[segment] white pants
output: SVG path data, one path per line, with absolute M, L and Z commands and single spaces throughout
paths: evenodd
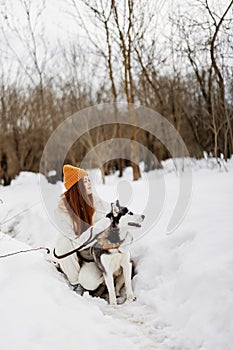
M 94 262 L 84 263 L 80 269 L 80 267 L 77 255 L 75 253 L 63 259 L 59 259 L 57 262 L 59 263 L 60 267 L 65 274 L 71 285 L 75 285 L 79 283 L 87 290 L 95 290 L 104 280 L 102 272 L 98 268 Z M 56 242 L 55 249 L 58 255 L 64 254 L 74 249 L 75 247 L 70 239 L 60 234 L 59 235 Z

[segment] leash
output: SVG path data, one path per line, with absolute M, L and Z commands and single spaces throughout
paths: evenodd
M 105 231 L 103 231 L 96 235 L 91 239 L 91 238 L 93 231 L 93 227 L 91 227 L 91 232 L 89 237 L 82 245 L 77 248 L 73 249 L 73 250 L 61 255 L 57 255 L 55 251 L 55 247 L 53 251 L 54 256 L 58 259 L 62 259 L 69 256 L 70 255 L 71 255 L 78 252 L 79 250 L 83 248 L 90 243 L 92 243 L 96 238 L 98 236 L 102 233 Z
M 102 233 L 106 231 L 106 229 L 97 234 L 91 239 L 91 238 L 93 231 L 93 227 L 91 227 L 91 232 L 89 238 L 80 246 L 66 253 L 59 255 L 56 252 L 54 248 L 53 252 L 54 256 L 58 259 L 62 259 L 67 257 L 73 254 L 78 252 L 83 248 L 97 239 Z M 117 249 L 121 246 L 120 245 L 124 242 L 124 239 L 116 243 L 105 243 L 101 245 L 100 242 L 98 248 L 100 248 L 104 250 Z M 93 246 L 89 248 L 93 248 L 95 246 Z
M 30 251 L 46 250 L 48 255 L 49 253 L 50 255 L 50 249 L 48 248 L 42 247 L 38 247 L 40 248 L 35 248 L 24 250 L 19 251 L 3 255 L 0 255 L 0 258 L 4 258 L 19 254 L 23 253 L 32 252 Z

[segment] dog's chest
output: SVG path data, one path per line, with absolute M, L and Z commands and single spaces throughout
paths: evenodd
M 105 269 L 106 273 L 116 274 L 117 275 L 121 267 L 123 262 L 123 256 L 125 255 L 120 252 L 115 252 L 111 254 L 103 254 L 101 257 L 101 262 Z
M 123 241 L 121 241 L 120 236 L 120 231 L 118 227 L 114 227 L 110 226 L 109 228 L 104 231 L 98 236 L 97 240 L 98 242 L 97 247 L 105 249 L 109 249 L 118 247 Z
M 110 268 L 112 272 L 113 273 L 117 272 L 121 266 L 122 262 L 122 253 L 113 253 L 115 254 L 111 254 L 109 255 L 110 265 L 109 263 L 110 267 Z

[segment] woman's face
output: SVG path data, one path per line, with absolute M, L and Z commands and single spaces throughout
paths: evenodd
M 83 180 L 85 187 L 86 191 L 88 195 L 92 193 L 92 189 L 91 182 L 89 176 L 85 176 L 83 179 Z

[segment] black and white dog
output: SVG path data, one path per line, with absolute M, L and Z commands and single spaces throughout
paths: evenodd
M 132 264 L 128 245 L 133 238 L 129 231 L 136 228 L 140 228 L 145 216 L 138 214 L 134 214 L 125 207 L 120 206 L 118 199 L 116 202 L 111 204 L 111 212 L 107 216 L 111 221 L 111 225 L 97 237 L 95 243 L 89 249 L 89 253 L 93 258 L 94 262 L 85 262 L 83 263 L 79 273 L 79 282 L 86 290 L 92 290 L 98 285 L 105 282 L 109 295 L 109 302 L 112 306 L 117 304 L 116 296 L 119 296 L 121 287 L 125 284 L 126 296 L 128 300 L 134 300 L 136 299 L 133 293 L 131 280 L 132 268 Z M 80 251 L 80 255 L 82 256 L 82 251 Z

